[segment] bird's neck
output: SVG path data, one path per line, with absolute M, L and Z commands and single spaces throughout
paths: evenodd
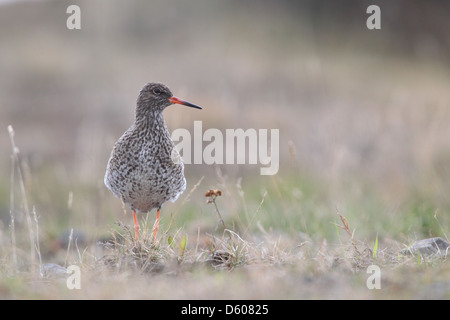
M 139 112 L 142 111 L 138 109 L 136 110 L 135 119 L 135 125 L 139 127 L 144 127 L 148 128 L 157 127 L 164 128 L 166 127 L 162 112 L 163 111 L 155 110 L 147 110 L 144 112 Z

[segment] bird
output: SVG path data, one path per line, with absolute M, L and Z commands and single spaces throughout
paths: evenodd
M 135 237 L 135 245 L 138 243 L 140 227 L 136 213 L 147 213 L 157 208 L 157 217 L 153 228 L 154 242 L 156 244 L 159 227 L 160 212 L 162 205 L 169 200 L 175 202 L 186 188 L 186 180 L 184 174 L 184 165 L 182 159 L 175 146 L 165 122 L 163 115 L 164 109 L 173 104 L 178 104 L 198 109 L 203 109 L 199 106 L 175 97 L 167 86 L 161 83 L 153 82 L 146 84 L 140 91 L 136 103 L 134 122 L 115 143 L 107 164 L 104 180 L 105 185 L 113 194 L 131 208 L 133 214 Z

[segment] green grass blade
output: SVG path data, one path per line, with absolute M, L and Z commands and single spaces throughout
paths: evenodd
M 374 247 L 373 252 L 373 256 L 372 254 L 373 259 L 376 259 L 378 247 L 378 235 L 376 235 L 376 238 Z

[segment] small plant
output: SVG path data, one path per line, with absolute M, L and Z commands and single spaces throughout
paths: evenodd
M 209 204 L 213 203 L 215 207 L 217 213 L 222 224 L 225 230 L 226 229 L 227 229 L 223 219 L 221 215 L 216 202 L 216 198 L 220 196 L 222 196 L 222 191 L 218 189 L 213 190 L 212 188 L 205 193 L 205 197 L 208 197 L 207 204 Z
M 112 239 L 104 244 L 105 249 L 107 249 L 108 253 L 100 259 L 105 265 L 113 268 L 119 271 L 128 270 L 130 269 L 145 273 L 148 272 L 160 272 L 163 268 L 163 263 L 167 258 L 168 254 L 168 250 L 162 246 L 154 244 L 152 240 L 145 236 L 139 239 L 139 241 L 135 244 L 134 233 L 130 228 L 117 220 L 116 224 L 118 229 L 112 231 Z
M 210 245 L 209 252 L 210 255 L 208 259 L 215 268 L 232 270 L 237 267 L 249 263 L 249 254 L 250 244 L 233 231 L 227 229 L 225 230 L 229 235 L 227 238 L 223 237 L 221 239 L 217 237 L 212 237 L 212 241 Z
M 375 259 L 376 259 L 378 248 L 378 235 L 376 235 L 375 244 L 373 249 L 372 258 Z
M 350 238 L 353 246 L 354 250 L 358 257 L 361 257 L 361 255 L 356 245 L 356 240 L 355 242 L 354 234 L 355 230 L 352 231 L 354 232 L 351 232 L 347 219 L 342 215 L 338 212 L 337 212 L 343 224 L 342 226 L 340 225 L 335 224 L 335 226 L 340 228 L 346 231 Z
M 177 258 L 178 262 L 180 262 L 183 260 L 187 246 L 187 235 L 185 235 L 181 240 L 179 244 L 178 243 L 179 254 Z M 176 245 L 175 242 L 174 238 L 171 236 L 168 237 L 168 242 L 170 249 L 174 249 Z

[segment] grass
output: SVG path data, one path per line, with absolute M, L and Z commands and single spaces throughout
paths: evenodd
M 348 215 L 337 208 L 328 208 L 320 204 L 327 201 L 326 188 L 317 181 L 309 183 L 308 179 L 291 174 L 289 178 L 273 177 L 266 179 L 266 184 L 240 179 L 234 186 L 224 177 L 219 177 L 221 189 L 210 189 L 204 195 L 202 205 L 198 198 L 204 178 L 199 179 L 180 201 L 179 206 L 174 205 L 162 219 L 158 241 L 153 243 L 152 214 L 141 219 L 140 241 L 135 244 L 133 228 L 126 222 L 119 220 L 111 224 L 108 234 L 93 240 L 82 240 L 73 227 L 56 249 L 51 247 L 58 239 L 42 232 L 58 227 L 47 226 L 34 205 L 29 209 L 28 203 L 33 191 L 24 178 L 12 126 L 9 130 L 13 152 L 11 182 L 11 222 L 8 235 L 3 234 L 0 290 L 3 298 L 156 298 L 154 291 L 143 288 L 145 282 L 159 287 L 158 298 L 278 298 L 283 299 L 320 297 L 327 298 L 353 298 L 356 291 L 359 298 L 416 298 L 423 297 L 448 298 L 449 290 L 439 291 L 430 288 L 440 282 L 445 287 L 450 270 L 446 259 L 431 259 L 422 255 L 406 256 L 399 253 L 409 244 L 390 237 L 399 231 L 405 230 L 403 225 L 392 225 L 384 231 L 376 220 L 385 219 L 385 215 L 365 216 L 347 207 Z M 82 290 L 68 290 L 63 280 L 68 276 L 57 272 L 73 264 L 81 267 Z M 439 216 L 439 210 L 435 210 L 432 216 L 422 217 L 422 230 L 431 230 L 446 237 L 446 216 Z M 366 270 L 373 263 L 383 271 L 382 290 L 370 290 L 365 286 Z M 368 203 L 363 210 L 374 210 L 382 207 L 374 199 L 352 199 L 357 203 Z M 406 214 L 418 217 L 423 213 L 431 215 L 431 209 L 424 204 Z M 75 210 L 74 196 L 81 194 L 77 191 L 68 193 L 67 211 Z M 171 287 L 176 282 L 186 283 L 187 290 L 175 293 Z M 127 290 L 111 293 L 111 287 L 128 286 Z M 418 276 L 413 284 L 406 279 L 405 274 Z M 16 213 L 22 213 L 21 225 L 16 224 Z M 129 285 L 135 286 L 143 291 L 131 292 Z M 196 231 L 191 229 L 190 225 L 197 225 Z M 331 280 L 331 288 L 324 284 Z M 307 287 L 300 291 L 297 286 Z M 421 228 L 413 225 L 419 233 Z
M 57 238 L 42 233 L 56 227 L 43 225 L 35 205 L 30 211 L 28 203 L 33 190 L 27 190 L 19 159 L 19 153 L 14 141 L 14 130 L 9 128 L 13 154 L 11 181 L 11 222 L 8 235 L 3 233 L 0 289 L 3 298 L 156 298 L 154 291 L 143 288 L 145 283 L 160 288 L 157 298 L 272 298 L 281 299 L 304 298 L 353 298 L 356 291 L 359 298 L 449 298 L 446 278 L 450 273 L 446 259 L 432 259 L 422 255 L 406 256 L 399 252 L 409 244 L 390 237 L 406 226 L 394 225 L 384 231 L 376 220 L 387 218 L 382 215 L 368 217 L 348 209 L 349 214 L 321 205 L 327 198 L 324 186 L 293 175 L 289 178 L 273 177 L 266 180 L 266 184 L 257 183 L 258 187 L 241 179 L 233 186 L 222 176 L 220 188 L 208 190 L 203 198 L 203 205 L 195 197 L 204 186 L 202 177 L 181 200 L 179 205 L 169 209 L 170 214 L 163 216 L 158 241 L 153 243 L 152 214 L 141 219 L 142 226 L 138 243 L 134 239 L 134 230 L 128 223 L 118 220 L 110 225 L 109 233 L 91 241 L 84 239 L 72 228 L 57 248 L 50 248 Z M 68 276 L 60 271 L 71 265 L 81 266 L 82 289 L 71 291 L 65 286 L 64 279 Z M 382 290 L 369 290 L 365 285 L 368 267 L 374 264 L 382 269 Z M 421 217 L 428 222 L 421 227 L 432 230 L 446 237 L 446 216 L 440 216 L 436 209 L 431 217 Z M 431 214 L 431 208 L 419 206 L 406 215 Z M 371 203 L 365 209 L 377 210 L 382 204 L 374 205 L 374 199 L 365 199 L 361 202 L 355 197 L 355 203 Z M 177 282 L 184 283 L 189 289 L 175 293 L 169 288 Z M 67 210 L 74 210 L 74 197 L 79 191 L 68 194 Z M 127 290 L 111 293 L 111 288 L 127 286 Z M 24 212 L 21 224 L 17 225 L 15 215 Z M 445 287 L 443 291 L 430 289 L 440 284 Z M 411 283 L 404 275 L 419 277 Z M 129 286 L 135 286 L 143 291 L 132 292 Z M 325 285 L 324 281 L 331 281 L 331 289 Z M 197 225 L 196 230 L 189 229 L 188 225 Z M 16 202 L 20 202 L 20 210 L 15 207 Z M 297 286 L 307 287 L 300 291 Z
M 80 290 L 69 291 L 62 280 L 41 278 L 28 271 L 2 277 L 1 288 L 5 297 L 36 298 L 159 298 L 167 299 L 196 298 L 258 299 L 263 298 L 289 299 L 296 298 L 355 298 L 354 293 L 359 298 L 448 298 L 448 291 L 436 291 L 432 288 L 440 283 L 444 287 L 450 271 L 445 260 L 427 260 L 420 256 L 414 257 L 399 255 L 397 250 L 385 247 L 379 250 L 375 259 L 368 245 L 361 241 L 348 239 L 337 245 L 324 242 L 316 243 L 306 241 L 293 246 L 292 240 L 284 238 L 274 239 L 269 235 L 256 241 L 242 238 L 233 231 L 227 230 L 221 235 L 204 235 L 204 239 L 199 238 L 184 248 L 180 245 L 185 236 L 175 235 L 173 242 L 169 244 L 167 235 L 162 236 L 157 244 L 153 244 L 152 237 L 142 237 L 137 247 L 134 243 L 133 233 L 129 226 L 118 224 L 113 232 L 113 241 L 100 245 L 102 253 L 94 255 L 90 249 L 67 263 L 82 266 L 82 286 Z M 364 285 L 367 278 L 366 269 L 374 263 L 382 269 L 382 290 L 370 290 Z M 152 235 L 145 227 L 142 233 Z
M 348 210 L 351 214 L 319 205 L 326 197 L 320 183 L 308 183 L 307 179 L 271 177 L 265 185 L 258 183 L 259 188 L 240 180 L 233 186 L 222 176 L 220 188 L 208 190 L 202 199 L 203 205 L 194 197 L 203 187 L 203 177 L 196 183 L 180 202 L 167 210 L 173 213 L 163 216 L 158 241 L 154 244 L 152 229 L 153 214 L 141 219 L 140 239 L 136 245 L 134 238 L 134 230 L 128 223 L 118 220 L 110 225 L 109 233 L 92 241 L 84 240 L 72 228 L 58 248 L 51 249 L 52 238 L 42 233 L 47 227 L 35 206 L 30 211 L 27 203 L 32 190 L 27 190 L 11 128 L 10 133 L 13 150 L 13 173 L 11 177 L 11 224 L 6 235 L 3 231 L 0 290 L 1 298 L 37 298 L 41 299 L 78 298 L 152 298 L 167 299 L 202 298 L 255 299 L 340 298 L 429 298 L 448 299 L 450 292 L 448 285 L 450 270 L 447 259 L 433 259 L 422 255 L 408 256 L 399 253 L 409 244 L 389 238 L 405 226 L 394 226 L 386 230 L 371 227 L 362 228 L 363 223 L 374 223 Z M 65 284 L 66 274 L 59 272 L 72 264 L 81 267 L 81 290 L 69 290 Z M 368 267 L 375 264 L 380 267 L 382 273 L 381 290 L 369 290 L 366 285 Z M 427 225 L 428 230 L 433 229 L 446 236 L 446 220 L 436 210 Z M 15 216 L 19 212 L 23 212 L 26 223 L 15 224 Z M 78 191 L 69 197 L 68 210 L 74 210 L 72 204 Z M 20 210 L 13 205 L 20 199 Z M 193 232 L 189 225 L 198 225 Z M 383 214 L 374 219 L 383 219 Z M 373 204 L 363 209 L 373 208 Z

